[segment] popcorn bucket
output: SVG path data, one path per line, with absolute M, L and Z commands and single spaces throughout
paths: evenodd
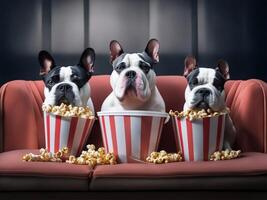
M 168 113 L 145 111 L 123 111 L 119 112 L 115 111 L 110 111 L 108 112 L 98 112 L 99 120 L 101 127 L 102 136 L 104 145 L 106 152 L 113 152 L 117 157 L 119 162 L 125 163 L 134 162 L 144 162 L 146 158 L 151 152 L 156 151 L 158 147 L 162 129 L 164 122 L 168 117 Z
M 46 112 L 44 112 L 44 119 L 45 135 L 46 149 L 50 152 L 55 153 L 59 150 L 64 147 L 68 147 L 70 154 L 77 156 L 82 150 L 89 136 L 95 120 L 95 118 L 92 119 L 76 117 L 65 117 Z
M 210 117 L 206 117 L 201 119 L 196 119 L 192 121 L 184 117 L 180 118 L 176 116 L 171 116 L 173 126 L 175 134 L 176 142 L 180 147 L 181 152 L 182 150 L 183 156 L 185 161 L 208 161 L 211 154 L 217 151 L 222 150 L 223 141 L 224 137 L 225 119 L 226 114 L 222 114 L 222 115 Z

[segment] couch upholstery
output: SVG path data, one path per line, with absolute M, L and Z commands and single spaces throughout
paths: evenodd
M 241 158 L 229 161 L 182 163 L 172 163 L 163 165 L 143 164 L 121 164 L 113 166 L 98 166 L 94 169 L 90 169 L 86 166 L 80 166 L 57 163 L 26 163 L 21 161 L 21 156 L 27 152 L 32 152 L 44 146 L 44 128 L 41 107 L 43 100 L 43 81 L 12 81 L 2 86 L 0 93 L 0 150 L 4 153 L 0 153 L 0 190 L 71 190 L 75 191 L 94 190 L 159 190 L 212 189 L 217 190 L 223 187 L 230 189 L 253 189 L 266 190 L 267 162 L 267 141 L 266 134 L 267 118 L 267 101 L 266 97 L 267 91 L 267 84 L 259 80 L 248 80 L 246 81 L 227 81 L 225 87 L 227 96 L 226 101 L 231 110 L 231 115 L 238 132 L 236 147 L 245 152 Z M 158 76 L 157 85 L 166 103 L 166 110 L 181 110 L 184 103 L 184 92 L 186 85 L 186 78 L 179 76 Z M 109 76 L 94 76 L 90 81 L 95 111 L 99 110 L 103 101 L 111 90 L 109 83 Z M 169 151 L 177 151 L 171 121 L 164 126 L 160 144 L 160 148 Z M 97 121 L 87 142 L 102 146 L 102 141 L 99 125 Z M 229 184 L 234 185 L 230 188 Z
M 31 163 L 24 162 L 23 163 L 21 159 L 23 155 L 30 152 L 34 153 L 38 153 L 38 150 L 32 150 L 29 149 L 25 150 L 16 150 L 5 152 L 0 154 L 0 172 L 1 176 L 0 181 L 0 188 L 3 190 L 14 190 L 21 191 L 26 190 L 29 188 L 34 191 L 46 190 L 55 191 L 85 191 L 88 189 L 88 185 L 90 177 L 92 176 L 93 170 L 86 166 L 80 166 L 71 165 L 66 163 L 62 163 L 36 162 L 29 162 Z

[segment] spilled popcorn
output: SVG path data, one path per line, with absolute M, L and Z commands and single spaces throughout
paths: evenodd
M 185 117 L 191 121 L 197 119 L 201 119 L 207 117 L 212 117 L 221 115 L 226 114 L 228 114 L 230 112 L 229 108 L 226 108 L 226 109 L 219 111 L 213 111 L 210 109 L 204 110 L 206 109 L 192 110 L 191 109 L 184 111 L 181 112 L 170 110 L 169 113 L 171 116 L 178 116 L 176 117 L 181 118 Z
M 83 151 L 79 157 L 72 156 L 71 154 L 65 162 L 71 164 L 83 165 L 87 165 L 93 169 L 96 165 L 112 165 L 117 164 L 116 157 L 113 153 L 106 153 L 103 147 L 99 148 L 96 150 L 94 145 L 87 145 L 87 151 Z M 43 148 L 40 149 L 40 154 L 35 154 L 31 153 L 25 154 L 22 158 L 23 161 L 30 162 L 63 162 L 67 156 L 69 152 L 67 147 L 64 147 L 54 154 L 50 152 Z M 147 163 L 161 164 L 165 163 L 178 162 L 183 162 L 183 157 L 182 152 L 174 153 L 167 153 L 164 149 L 159 152 L 152 152 L 146 159 Z M 226 149 L 225 151 L 218 151 L 213 153 L 210 157 L 210 161 L 227 160 L 234 159 L 240 157 L 241 152 L 240 150 L 234 151 L 236 150 L 230 150 Z
M 168 153 L 164 150 L 159 151 L 161 152 L 152 152 L 146 159 L 147 162 L 157 164 L 167 163 L 174 162 L 181 162 L 183 159 L 182 154 L 181 152 L 175 153 Z
M 223 151 L 217 151 L 213 153 L 210 157 L 210 159 L 211 161 L 226 160 L 234 159 L 239 157 L 241 153 L 241 150 L 236 150 L 238 151 L 232 150 L 227 149 Z
M 22 160 L 24 161 L 33 162 L 62 162 L 64 157 L 68 154 L 68 148 L 66 147 L 64 147 L 57 152 L 53 154 L 53 153 L 47 151 L 47 149 L 42 148 L 39 150 L 40 154 L 37 154 L 29 153 L 23 156 Z
M 105 151 L 103 147 L 99 148 L 96 150 L 94 145 L 92 143 L 91 145 L 87 145 L 87 151 L 82 151 L 81 155 L 78 157 L 72 156 L 74 155 L 69 156 L 69 159 L 65 162 L 72 164 L 84 165 L 88 165 L 93 168 L 94 167 L 97 165 L 112 165 L 117 164 L 116 158 L 114 154 L 112 153 L 105 153 Z
M 179 151 L 178 153 L 168 153 L 164 150 L 159 151 L 161 152 L 152 152 L 146 159 L 147 162 L 156 164 L 160 164 L 174 162 L 181 162 L 183 161 L 183 157 L 182 152 Z M 241 151 L 242 150 L 236 150 L 238 151 L 233 150 L 229 150 L 227 149 L 224 151 L 217 151 L 213 153 L 210 157 L 210 161 L 227 160 L 234 159 L 240 157 Z
M 42 109 L 43 111 L 57 115 L 63 116 L 66 117 L 76 117 L 87 118 L 91 119 L 95 118 L 93 113 L 88 106 L 84 107 L 73 106 L 71 105 L 67 105 L 63 103 L 61 103 L 60 106 L 55 106 L 47 105 L 43 104 Z
M 97 165 L 110 165 L 117 164 L 116 158 L 114 154 L 112 153 L 105 153 L 105 151 L 103 147 L 102 147 L 97 150 L 95 150 L 95 146 L 91 144 L 92 145 L 87 145 L 87 151 L 82 151 L 81 155 L 78 157 L 71 155 L 68 158 L 67 156 L 69 152 L 67 147 L 65 147 L 60 150 L 54 154 L 50 152 L 43 148 L 40 149 L 40 154 L 37 154 L 29 153 L 23 156 L 22 160 L 24 161 L 31 162 L 63 162 L 64 159 L 67 158 L 66 163 L 72 164 L 83 165 L 87 165 L 93 168 Z

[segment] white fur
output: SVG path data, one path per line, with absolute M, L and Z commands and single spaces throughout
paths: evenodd
M 71 67 L 69 66 L 67 67 L 61 67 L 60 72 L 60 81 L 70 81 L 71 76 L 72 72 Z
M 113 111 L 130 110 L 145 110 L 165 112 L 165 104 L 162 97 L 159 92 L 156 86 L 155 81 L 156 73 L 151 69 L 147 75 L 138 67 L 141 58 L 136 54 L 127 54 L 122 61 L 126 63 L 129 67 L 125 69 L 119 74 L 114 70 L 110 77 L 110 83 L 113 90 L 111 93 L 104 101 L 101 108 L 102 111 L 113 110 Z M 135 93 L 131 92 L 125 90 L 126 79 L 125 74 L 131 70 L 135 71 L 137 75 L 136 84 L 137 96 Z
M 62 84 L 66 84 L 66 83 L 72 86 L 72 90 L 75 96 L 74 103 L 75 106 L 88 106 L 93 112 L 94 114 L 94 108 L 93 103 L 90 97 L 91 95 L 91 91 L 90 87 L 88 83 L 83 86 L 83 87 L 79 89 L 75 83 L 71 82 L 71 79 L 72 71 L 70 66 L 66 67 L 61 67 L 60 72 L 60 82 L 56 84 L 52 87 L 50 91 L 49 90 L 49 89 L 45 87 L 44 90 L 45 99 L 44 104 L 47 105 L 55 105 L 55 101 L 56 97 L 55 92 L 56 92 L 56 88 Z
M 199 81 L 199 82 L 212 83 L 213 80 L 215 76 L 215 72 L 216 73 L 214 69 L 208 68 L 198 68 L 200 69 L 199 72 L 198 76 L 197 77 Z

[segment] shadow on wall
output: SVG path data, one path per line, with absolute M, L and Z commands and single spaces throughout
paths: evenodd
M 14 59 L 10 59 L 6 58 L 2 59 L 0 78 L 0 83 L 1 85 L 8 81 L 13 80 L 19 79 L 28 80 L 40 80 L 39 72 L 40 68 L 37 58 L 38 52 L 33 56 L 18 56 Z M 241 61 L 234 56 L 226 59 L 230 66 L 230 71 L 231 79 L 246 79 L 255 77 L 266 81 L 266 70 L 263 65 L 261 60 L 255 62 L 249 58 L 249 56 L 241 58 Z M 184 67 L 183 65 L 183 61 L 186 55 L 166 55 L 162 54 L 164 55 L 160 55 L 160 63 L 156 64 L 154 68 L 157 75 L 182 75 Z M 109 55 L 102 55 L 96 54 L 95 75 L 106 74 L 110 74 L 112 71 L 112 67 L 109 61 Z M 65 66 L 77 64 L 81 54 L 73 55 L 62 55 L 52 54 L 55 60 L 57 65 L 61 65 Z M 216 58 L 214 55 L 210 55 L 208 59 L 211 62 L 199 62 L 199 67 L 215 67 L 217 61 L 220 57 Z M 235 66 L 242 66 L 242 68 L 238 68 Z M 256 70 L 254 69 L 262 69 L 263 71 Z
M 200 1 L 196 0 L 189 1 L 185 0 L 142 0 L 137 1 L 127 0 L 44 0 L 2 0 L 0 4 L 0 60 L 0 84 L 16 79 L 39 79 L 39 65 L 37 59 L 38 52 L 42 49 L 46 49 L 52 53 L 59 65 L 72 65 L 77 63 L 81 53 L 85 47 L 92 46 L 97 52 L 95 74 L 110 74 L 112 69 L 109 63 L 108 44 L 113 39 L 119 40 L 124 48 L 125 52 L 142 52 L 149 38 L 156 37 L 160 42 L 160 62 L 154 69 L 158 75 L 178 75 L 183 73 L 183 63 L 185 56 L 194 54 L 198 59 L 199 66 L 208 66 L 213 67 L 218 59 L 223 58 L 229 62 L 231 79 L 242 79 L 257 78 L 267 81 L 266 61 L 267 53 L 267 1 L 261 0 L 256 1 L 250 0 L 223 1 L 205 0 Z
M 33 56 L 20 56 L 16 55 L 16 59 L 10 59 L 9 60 L 7 56 L 4 60 L 6 64 L 3 64 L 3 59 L 1 64 L 0 83 L 1 85 L 8 81 L 13 80 L 21 79 L 26 80 L 40 80 L 39 72 L 40 68 L 37 57 L 38 56 L 38 52 Z M 153 67 L 157 75 L 178 75 L 182 74 L 183 70 L 183 64 L 182 60 L 184 59 L 185 55 L 161 55 L 160 58 L 162 61 Z M 111 74 L 112 70 L 112 66 L 109 62 L 109 55 L 101 55 L 97 54 L 96 57 L 95 69 L 94 73 L 95 75 L 106 74 Z M 74 55 L 52 54 L 55 60 L 56 64 L 64 66 L 73 65 L 77 64 L 81 54 Z M 17 67 L 11 67 L 15 65 Z

